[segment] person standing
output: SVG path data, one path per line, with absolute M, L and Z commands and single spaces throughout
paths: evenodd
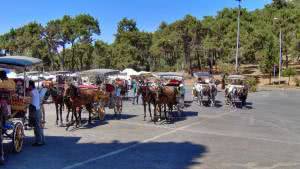
M 133 80 L 132 83 L 133 99 L 132 104 L 135 104 L 136 95 L 137 91 L 137 85 L 135 80 Z
M 48 98 L 50 96 L 46 96 L 46 94 L 48 90 L 44 84 L 42 84 L 42 87 L 39 92 L 40 98 L 40 110 L 42 114 L 42 123 L 44 128 L 45 122 L 46 124 L 45 118 L 45 114 L 44 103 Z
M 40 109 L 40 95 L 38 90 L 36 89 L 35 84 L 33 81 L 29 81 L 29 86 L 31 98 L 30 112 L 32 117 L 34 118 L 33 122 L 34 127 L 35 143 L 34 142 L 33 146 L 41 146 L 45 144 L 43 129 L 41 125 L 42 115 Z
M 131 82 L 132 82 L 130 78 L 128 81 L 128 89 L 126 90 L 131 90 L 131 84 L 132 86 Z

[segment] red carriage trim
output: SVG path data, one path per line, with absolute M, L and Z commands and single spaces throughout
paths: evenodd
M 113 92 L 115 88 L 112 84 L 106 84 L 106 92 Z
M 174 86 L 179 86 L 182 82 L 179 80 L 174 79 L 170 80 L 167 84 L 167 85 Z
M 97 89 L 99 88 L 95 85 L 80 85 L 79 88 L 86 89 Z

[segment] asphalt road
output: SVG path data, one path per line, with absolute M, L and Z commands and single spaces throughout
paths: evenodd
M 6 165 L 0 167 L 4 169 L 103 169 L 251 169 L 300 169 L 300 91 L 292 90 L 266 90 L 250 94 L 246 108 L 236 109 L 224 105 L 224 93 L 218 93 L 218 106 L 213 108 L 209 107 L 201 107 L 196 103 L 190 103 L 191 97 L 185 98 L 189 103 L 185 109 L 185 117 L 170 124 L 162 123 L 154 124 L 148 120 L 143 122 L 143 110 L 141 105 L 133 105 L 129 102 L 125 102 L 122 118 L 118 120 L 112 118 L 112 111 L 108 111 L 107 120 L 103 122 L 94 121 L 92 125 L 85 125 L 79 129 L 71 127 L 67 132 L 65 127 L 55 127 L 55 114 L 53 105 L 46 106 L 47 118 L 47 127 L 45 131 L 47 144 L 42 147 L 31 147 L 33 131 L 26 131 L 26 141 L 22 152 L 18 154 L 10 153 L 10 143 L 5 144 L 7 159 Z M 189 90 L 187 95 L 191 94 Z

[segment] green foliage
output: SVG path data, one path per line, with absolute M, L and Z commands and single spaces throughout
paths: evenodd
M 246 82 L 246 83 L 249 87 L 249 91 L 254 92 L 258 91 L 257 90 L 257 84 L 258 82 L 256 78 L 254 77 L 247 77 Z
M 286 68 L 288 69 L 284 69 L 283 72 L 283 76 L 287 77 L 294 76 L 297 74 L 296 69 L 294 68 Z
M 188 15 L 171 23 L 162 22 L 154 33 L 146 32 L 140 30 L 135 20 L 127 18 L 123 18 L 118 24 L 114 42 L 110 44 L 94 40 L 101 32 L 99 23 L 97 19 L 88 14 L 80 14 L 76 16 L 70 16 L 66 15 L 61 18 L 49 21 L 45 26 L 35 22 L 29 23 L 19 28 L 15 28 L 0 36 L 0 44 L 1 54 L 8 55 L 22 54 L 42 58 L 47 69 L 53 70 L 58 69 L 79 70 L 93 68 L 116 68 L 120 69 L 130 67 L 137 69 L 141 69 L 163 71 L 170 71 L 185 70 L 190 72 L 194 69 L 201 70 L 211 69 L 215 65 L 223 72 L 228 74 L 233 72 L 235 60 L 237 21 L 238 8 L 226 8 L 218 12 L 216 16 L 208 16 L 201 19 Z M 241 9 L 241 31 L 239 60 L 240 64 L 247 63 L 259 64 L 260 69 L 264 74 L 272 75 L 273 67 L 278 63 L 279 47 L 279 31 L 281 27 L 283 37 L 283 54 L 285 58 L 287 68 L 289 59 L 300 59 L 300 19 L 299 0 L 288 1 L 282 0 L 275 0 L 270 4 L 265 6 L 265 8 L 252 11 Z M 275 16 L 279 20 L 274 20 Z
M 224 63 L 220 61 L 221 62 L 218 62 L 219 73 L 220 72 L 221 72 L 225 74 L 226 75 L 228 75 L 234 72 L 235 70 L 235 69 L 234 65 L 226 63 Z
M 295 76 L 297 73 L 295 68 L 289 68 L 291 67 L 284 69 L 283 71 L 283 75 L 284 77 L 288 77 L 289 78 L 288 81 L 288 86 L 290 83 L 290 78 L 291 76 Z

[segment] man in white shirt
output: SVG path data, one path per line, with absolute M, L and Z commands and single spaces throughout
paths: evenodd
M 29 87 L 31 90 L 30 94 L 31 96 L 31 105 L 30 105 L 32 108 L 34 119 L 34 125 L 35 143 L 34 142 L 33 146 L 41 146 L 45 144 L 43 129 L 41 125 L 41 119 L 40 102 L 40 95 L 38 90 L 36 89 L 35 84 L 33 81 L 29 81 Z

